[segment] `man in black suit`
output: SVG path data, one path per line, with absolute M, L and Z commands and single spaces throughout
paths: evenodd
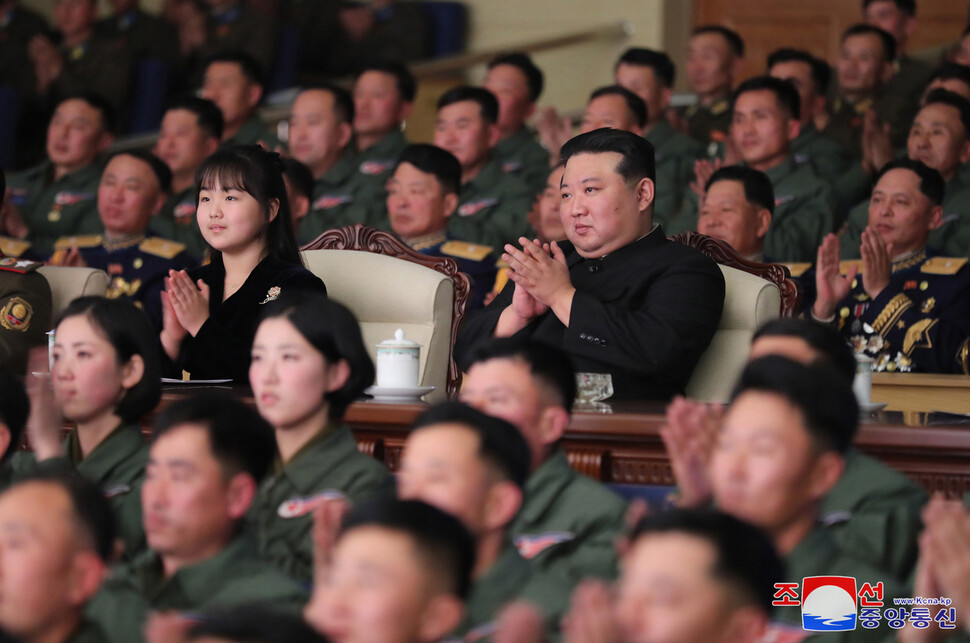
M 457 355 L 465 367 L 469 348 L 484 337 L 522 335 L 560 347 L 572 356 L 577 373 L 608 373 L 616 399 L 667 399 L 682 392 L 696 364 L 717 329 L 724 301 L 724 278 L 715 263 L 697 251 L 669 241 L 660 226 L 653 223 L 655 167 L 653 146 L 640 136 L 627 132 L 603 128 L 575 137 L 562 148 L 565 169 L 561 185 L 561 215 L 569 243 L 545 245 L 520 237 L 521 248 L 506 244 L 503 259 L 508 263 L 510 283 L 486 309 L 470 316 L 458 340 Z

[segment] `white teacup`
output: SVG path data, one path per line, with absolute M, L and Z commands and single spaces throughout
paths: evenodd
M 405 338 L 404 329 L 396 329 L 394 339 L 386 339 L 377 345 L 376 376 L 376 383 L 378 387 L 387 388 L 416 388 L 419 384 L 420 344 Z

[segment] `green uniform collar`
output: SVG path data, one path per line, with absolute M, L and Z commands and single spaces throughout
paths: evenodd
M 485 574 L 474 582 L 466 602 L 466 613 L 463 631 L 480 628 L 493 621 L 501 606 L 507 603 L 519 593 L 527 583 L 531 575 L 529 563 L 521 557 L 515 547 L 507 545 L 498 558 Z
M 256 547 L 247 535 L 238 535 L 214 556 L 196 563 L 182 567 L 169 578 L 165 577 L 161 557 L 153 551 L 148 552 L 134 563 L 134 572 L 142 593 L 153 606 L 162 595 L 177 596 L 181 599 L 174 601 L 166 599 L 164 605 L 183 605 L 194 606 L 203 605 L 214 596 L 226 580 L 239 572 L 235 569 L 240 561 L 255 556 Z
M 105 480 L 115 468 L 128 462 L 137 452 L 144 449 L 146 445 L 139 426 L 122 424 L 114 430 L 100 443 L 94 449 L 86 458 L 82 458 L 80 443 L 76 428 L 70 432 L 64 444 L 64 450 L 77 469 L 87 477 L 96 480 Z
M 384 156 L 396 158 L 400 152 L 408 143 L 403 133 L 400 129 L 396 129 L 369 147 L 359 152 L 369 158 L 380 157 Z
M 263 138 L 267 132 L 267 127 L 264 121 L 260 118 L 258 114 L 254 113 L 242 126 L 238 132 L 229 139 L 223 143 L 223 146 L 255 144 Z
M 498 184 L 503 178 L 505 174 L 500 162 L 493 156 L 485 165 L 479 173 L 479 174 L 462 186 L 462 194 L 468 189 L 481 189 Z
M 342 186 L 344 184 L 356 174 L 357 168 L 352 159 L 353 155 L 348 149 L 328 171 L 315 182 L 315 192 L 322 188 L 331 189 Z
M 816 526 L 798 544 L 785 558 L 787 580 L 795 581 L 810 576 L 817 575 L 822 570 L 829 569 L 831 561 L 837 558 L 840 553 L 839 549 L 830 531 Z
M 561 492 L 570 482 L 573 476 L 573 471 L 568 462 L 565 452 L 557 448 L 551 456 L 535 471 L 531 474 L 527 481 L 524 495 L 525 501 L 515 522 L 524 521 L 531 523 L 538 521 L 549 506 L 554 502 Z
M 321 472 L 331 470 L 358 452 L 356 441 L 348 426 L 339 425 L 319 432 L 292 457 L 290 461 L 276 471 L 274 478 L 284 475 L 300 493 L 307 493 L 314 490 L 320 478 Z M 267 484 L 274 484 L 270 479 Z
M 505 158 L 513 156 L 522 148 L 535 142 L 535 135 L 527 126 L 523 128 L 504 139 L 499 141 L 493 149 L 493 153 L 498 157 Z
M 668 121 L 662 118 L 658 120 L 648 133 L 644 135 L 644 138 L 653 145 L 656 150 L 669 141 L 676 135 L 676 131 Z
M 790 153 L 782 163 L 764 172 L 774 186 L 778 186 L 779 183 L 798 170 L 798 165 L 793 157 Z

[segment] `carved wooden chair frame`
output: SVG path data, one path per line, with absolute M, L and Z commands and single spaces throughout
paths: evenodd
M 459 326 L 464 316 L 470 295 L 471 289 L 470 279 L 467 275 L 459 271 L 457 261 L 446 257 L 431 257 L 415 251 L 393 235 L 358 223 L 326 231 L 303 247 L 302 250 L 315 250 L 322 249 L 362 251 L 380 254 L 406 260 L 432 269 L 447 276 L 453 282 L 454 292 L 451 329 L 451 340 L 448 350 L 448 369 L 446 381 L 446 391 L 449 398 L 456 398 L 461 384 L 461 372 L 454 360 L 453 349 Z
M 726 242 L 693 231 L 689 231 L 674 235 L 669 239 L 699 250 L 719 264 L 731 267 L 765 279 L 779 287 L 781 298 L 780 317 L 793 317 L 799 313 L 803 293 L 800 285 L 796 279 L 792 278 L 788 268 L 781 264 L 758 263 L 744 259 Z

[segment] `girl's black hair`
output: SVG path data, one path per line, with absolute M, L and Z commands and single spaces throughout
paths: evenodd
M 120 366 L 128 363 L 134 355 L 141 355 L 144 365 L 144 370 L 141 380 L 127 392 L 115 408 L 115 413 L 126 423 L 136 422 L 155 408 L 161 398 L 161 362 L 157 333 L 145 313 L 127 300 L 90 296 L 74 299 L 56 321 L 55 329 L 68 317 L 85 316 L 97 332 L 111 344 L 116 353 L 116 361 Z
M 247 192 L 261 205 L 265 222 L 265 255 L 286 263 L 304 266 L 295 236 L 293 220 L 283 178 L 283 166 L 278 153 L 268 151 L 257 145 L 236 145 L 219 150 L 203 161 L 196 173 L 197 189 L 210 188 L 217 182 L 224 188 L 233 188 Z M 276 218 L 269 222 L 270 202 L 275 199 L 280 203 Z M 210 253 L 213 260 L 221 261 L 221 252 L 210 248 Z
M 259 322 L 274 318 L 286 318 L 305 339 L 332 364 L 342 360 L 347 362 L 350 373 L 346 382 L 340 389 L 328 393 L 324 396 L 329 405 L 328 415 L 331 420 L 340 420 L 349 405 L 361 396 L 366 388 L 374 384 L 375 368 L 364 344 L 358 321 L 350 310 L 343 305 L 322 295 L 306 293 L 300 293 L 289 298 L 284 302 L 280 301 L 267 307 Z

